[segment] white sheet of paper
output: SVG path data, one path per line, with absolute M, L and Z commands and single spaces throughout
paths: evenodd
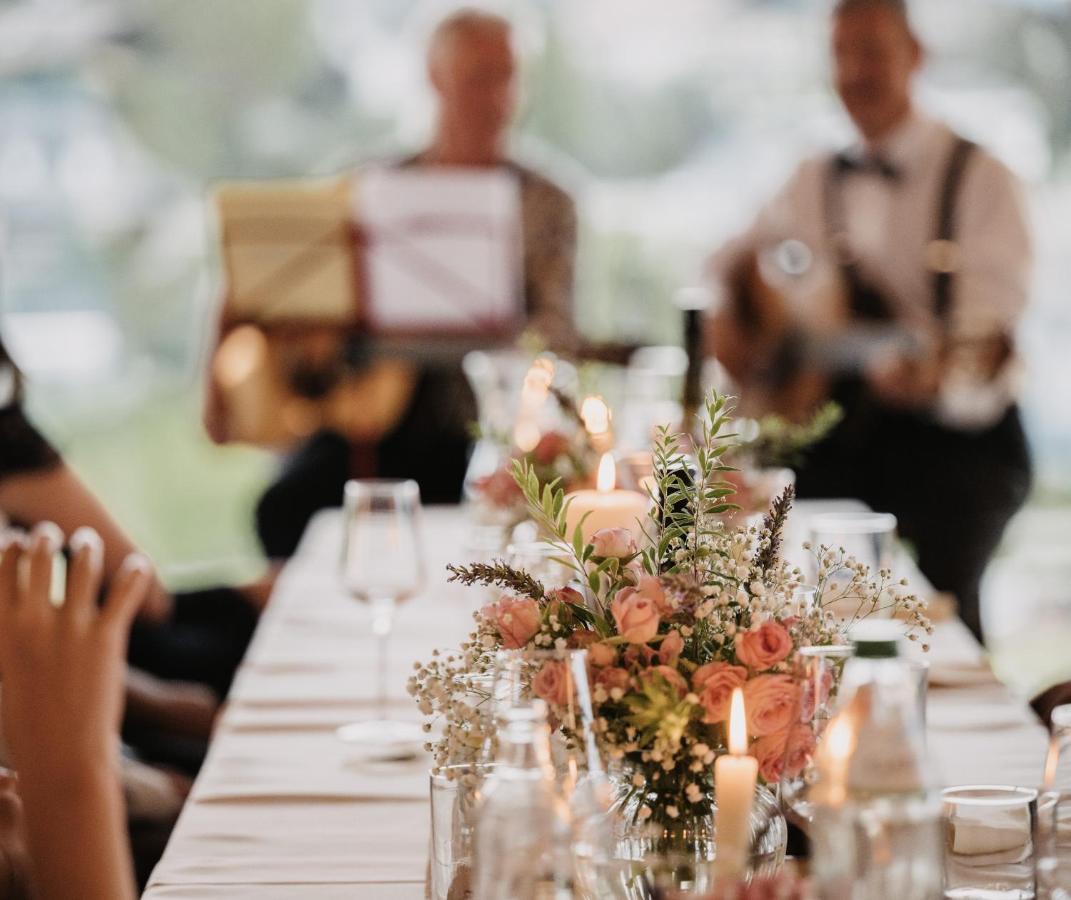
M 480 171 L 445 168 L 375 168 L 362 173 L 354 193 L 355 215 L 367 236 L 366 260 L 370 320 L 376 332 L 482 334 L 516 328 L 521 318 L 521 232 L 519 183 L 515 175 L 504 170 Z

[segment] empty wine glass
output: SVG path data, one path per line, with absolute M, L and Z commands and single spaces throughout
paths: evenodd
M 388 644 L 397 605 L 409 599 L 423 588 L 425 576 L 420 530 L 420 497 L 418 484 L 414 481 L 352 480 L 345 486 L 344 533 L 341 561 L 341 577 L 346 590 L 355 599 L 371 607 L 373 632 L 378 639 L 376 718 L 347 725 L 338 730 L 339 737 L 347 742 L 380 747 L 419 742 L 423 736 L 418 724 L 391 719 L 388 713 Z

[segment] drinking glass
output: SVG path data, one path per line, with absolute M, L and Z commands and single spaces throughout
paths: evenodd
M 397 605 L 409 599 L 423 588 L 425 576 L 420 530 L 420 497 L 418 484 L 414 481 L 374 480 L 351 480 L 345 486 L 344 535 L 341 559 L 341 577 L 346 590 L 355 599 L 370 606 L 372 614 L 372 630 L 377 639 L 377 715 L 375 719 L 357 722 L 340 728 L 337 735 L 345 741 L 369 746 L 387 746 L 422 741 L 422 732 L 417 724 L 393 720 L 388 714 L 388 645 Z
M 1044 776 L 1043 793 L 1039 800 L 1039 824 L 1038 835 L 1039 853 L 1038 872 L 1039 886 L 1051 900 L 1071 900 L 1071 704 L 1055 707 L 1051 715 L 1052 732 Z
M 798 652 L 802 674 L 799 730 L 792 731 L 793 743 L 786 742 L 785 756 L 779 790 L 782 809 L 789 822 L 806 830 L 813 818 L 813 807 L 808 798 L 809 789 L 816 781 L 815 749 L 835 711 L 837 688 L 844 665 L 853 654 L 851 645 L 803 646 Z
M 526 572 L 542 584 L 549 591 L 567 586 L 576 576 L 576 572 L 570 567 L 557 560 L 569 559 L 572 552 L 569 547 L 538 540 L 514 542 L 508 546 L 506 553 L 508 563 L 515 569 Z
M 1035 894 L 1034 854 L 1038 793 L 1036 789 L 1007 786 L 964 786 L 945 789 L 942 793 L 945 822 L 945 897 L 954 900 L 979 897 L 993 900 L 1033 900 Z
M 891 570 L 895 558 L 897 518 L 889 513 L 861 511 L 857 512 L 834 512 L 815 515 L 810 520 L 811 541 L 816 551 L 823 545 L 836 553 L 842 550 L 869 569 L 872 578 L 876 578 L 880 570 Z M 851 618 L 858 613 L 860 602 L 858 597 L 846 594 L 838 599 L 837 594 L 847 588 L 851 577 L 848 572 L 836 577 L 827 577 L 822 600 L 824 606 L 840 618 Z M 810 575 L 816 584 L 819 580 L 816 557 L 812 557 L 812 569 Z
M 430 774 L 431 817 L 429 880 L 429 895 L 432 900 L 451 900 L 469 895 L 471 888 L 476 821 L 484 782 L 491 767 L 485 764 L 451 766 Z

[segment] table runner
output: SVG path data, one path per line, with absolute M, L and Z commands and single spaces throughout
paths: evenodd
M 376 766 L 360 762 L 358 753 L 335 739 L 334 728 L 374 711 L 375 652 L 367 609 L 346 596 L 336 578 L 342 516 L 332 509 L 313 520 L 298 552 L 283 571 L 223 713 L 207 760 L 144 897 L 154 900 L 274 898 L 385 898 L 423 898 L 428 836 L 427 763 Z M 942 784 L 994 783 L 1038 785 L 1048 738 L 1025 704 L 988 676 L 981 649 L 958 619 L 938 623 L 929 659 L 935 683 L 964 686 L 934 688 L 930 691 L 928 744 Z M 430 508 L 424 518 L 429 589 L 400 609 L 391 648 L 392 701 L 400 715 L 418 718 L 403 689 L 414 660 L 425 658 L 434 647 L 454 647 L 468 631 L 473 610 L 487 597 L 477 589 L 446 584 L 445 564 L 465 560 L 466 519 L 457 508 Z M 858 508 L 858 504 L 800 502 L 792 520 L 789 548 L 805 539 L 807 518 L 821 510 Z M 916 572 L 908 574 L 919 591 L 929 590 Z

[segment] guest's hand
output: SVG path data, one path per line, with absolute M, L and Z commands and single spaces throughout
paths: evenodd
M 0 548 L 0 671 L 4 686 L 2 710 L 5 738 L 19 774 L 20 791 L 25 805 L 26 830 L 40 898 L 48 900 L 70 897 L 74 885 L 80 898 L 119 900 L 135 896 L 132 872 L 125 836 L 125 817 L 117 773 L 125 646 L 129 625 L 144 597 L 151 576 L 148 564 L 140 555 L 129 558 L 116 573 L 102 608 L 97 603 L 102 578 L 104 550 L 100 538 L 91 529 L 81 529 L 72 536 L 65 598 L 59 607 L 50 601 L 53 561 L 63 541 L 58 527 L 48 524 L 36 528 L 30 537 L 7 538 Z
M 867 371 L 867 381 L 874 394 L 888 405 L 899 409 L 920 409 L 932 405 L 936 399 L 941 379 L 941 367 L 937 358 L 928 356 L 920 359 L 897 357 L 878 360 Z
M 49 603 L 53 558 L 60 548 L 60 532 L 49 524 L 36 528 L 29 539 L 15 539 L 0 559 L 0 668 L 4 686 L 3 715 L 5 732 L 17 770 L 30 762 L 63 769 L 80 758 L 112 761 L 116 753 L 116 740 L 122 709 L 122 682 L 125 665 L 125 643 L 131 619 L 141 603 L 151 578 L 148 562 L 140 556 L 130 557 L 117 573 L 104 606 L 98 610 L 97 601 L 103 571 L 103 545 L 91 529 L 81 529 L 72 536 L 65 601 L 58 608 Z

